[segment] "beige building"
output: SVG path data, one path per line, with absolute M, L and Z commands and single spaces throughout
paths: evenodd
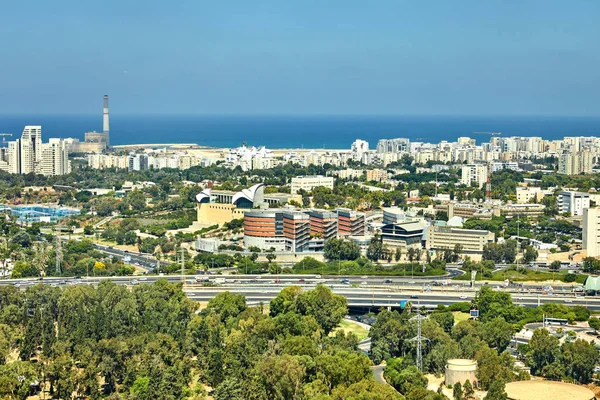
M 562 174 L 571 175 L 576 175 L 584 173 L 591 173 L 593 166 L 593 154 L 588 151 L 579 151 L 581 152 L 567 153 L 563 154 L 559 157 L 558 172 Z
M 520 187 L 520 186 L 516 188 L 516 193 L 517 203 L 521 204 L 530 203 L 531 201 L 538 202 L 545 196 L 540 187 Z
M 465 253 L 481 253 L 486 244 L 494 242 L 495 238 L 494 233 L 483 230 L 474 230 L 455 228 L 444 226 L 428 226 L 426 232 L 426 248 L 430 250 L 434 250 L 453 249 L 457 243 L 461 245 Z
M 320 175 L 315 175 L 313 176 L 301 176 L 295 177 L 291 179 L 291 194 L 297 194 L 300 189 L 304 190 L 309 193 L 314 188 L 322 186 L 333 190 L 334 181 L 334 177 L 328 177 Z
M 208 226 L 215 225 L 223 226 L 223 223 L 230 222 L 234 219 L 239 219 L 244 217 L 244 211 L 248 210 L 237 208 L 235 204 L 217 203 L 197 203 L 197 219 L 198 223 L 208 225 Z
M 583 211 L 583 249 L 587 251 L 587 256 L 592 257 L 596 257 L 600 256 L 600 208 L 588 208 Z
M 377 181 L 379 182 L 388 178 L 388 174 L 387 171 L 380 169 L 374 169 L 372 170 L 367 170 L 366 173 L 366 177 L 367 181 Z

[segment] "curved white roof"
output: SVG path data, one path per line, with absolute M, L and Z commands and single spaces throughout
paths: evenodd
M 242 199 L 246 199 L 249 201 L 254 203 L 254 199 L 259 188 L 261 188 L 264 184 L 260 183 L 248 188 L 243 190 L 235 194 L 232 199 L 232 204 L 235 204 L 238 200 Z
M 201 203 L 203 200 L 208 199 L 210 202 L 211 190 L 212 189 L 208 188 L 206 189 L 205 189 L 200 193 L 196 195 L 196 198 L 197 202 Z

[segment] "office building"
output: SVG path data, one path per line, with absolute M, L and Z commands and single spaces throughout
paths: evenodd
M 308 192 L 312 191 L 315 187 L 325 187 L 333 190 L 334 182 L 334 178 L 320 175 L 314 175 L 312 176 L 303 176 L 293 177 L 291 180 L 291 194 L 297 194 L 301 190 Z
M 435 250 L 454 249 L 457 244 L 462 246 L 462 251 L 467 254 L 482 253 L 485 246 L 489 243 L 493 243 L 495 239 L 494 233 L 484 230 L 478 230 L 464 229 L 447 226 L 429 226 L 426 230 L 426 248 L 429 250 Z
M 325 210 L 311 210 L 308 211 L 310 226 L 310 235 L 314 238 L 320 238 L 326 240 L 337 236 L 338 230 L 338 215 L 336 212 Z
M 381 229 L 381 236 L 383 244 L 393 248 L 399 247 L 405 249 L 410 247 L 421 248 L 421 244 L 426 223 L 421 219 L 406 215 L 402 209 L 397 207 L 390 207 L 383 210 L 383 217 Z
M 338 217 L 338 236 L 361 236 L 365 234 L 365 213 L 353 211 L 349 209 L 343 209 L 341 208 L 336 210 Z
M 583 217 L 583 234 L 582 247 L 586 252 L 588 257 L 596 257 L 600 256 L 600 208 L 588 208 L 584 210 Z
M 487 165 L 481 164 L 468 164 L 462 166 L 461 183 L 467 186 L 473 186 L 481 189 L 485 185 L 487 181 L 487 177 L 488 173 Z
M 590 196 L 588 193 L 569 191 L 561 191 L 557 197 L 557 202 L 558 210 L 561 215 L 566 213 L 572 216 L 579 216 L 583 215 L 584 210 L 590 207 Z
M 283 252 L 301 252 L 307 250 L 310 237 L 310 225 L 309 216 L 305 213 L 293 210 L 279 209 L 271 209 L 267 210 L 246 210 L 244 213 L 244 243 L 245 247 L 257 247 L 263 250 L 268 250 L 272 249 Z

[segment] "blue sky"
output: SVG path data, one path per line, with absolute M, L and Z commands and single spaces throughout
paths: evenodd
M 110 94 L 112 113 L 253 114 L 520 115 L 577 115 L 600 116 L 600 1 L 580 1 L 503 1 L 303 0 L 210 1 L 196 0 L 158 1 L 117 0 L 89 1 L 59 0 L 3 1 L 0 15 L 0 114 L 43 113 L 78 114 L 97 113 L 103 94 Z

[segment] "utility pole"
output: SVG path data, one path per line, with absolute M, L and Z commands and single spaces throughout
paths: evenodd
M 184 265 L 185 259 L 184 261 L 185 256 L 184 249 L 183 247 L 180 248 L 181 252 L 181 275 L 182 285 L 185 286 L 184 269 Z
M 427 341 L 430 340 L 422 336 L 421 331 L 421 326 L 422 320 L 427 319 L 422 314 L 418 314 L 410 320 L 417 320 L 417 336 L 409 340 L 417 342 L 417 347 L 416 362 L 418 370 L 422 372 L 423 370 L 422 341 Z
M 55 261 L 56 262 L 55 267 L 56 272 L 59 276 L 61 273 L 62 253 L 61 244 L 61 240 L 60 236 L 61 232 L 61 227 L 60 224 L 57 228 L 56 242 L 55 251 L 56 254 Z

